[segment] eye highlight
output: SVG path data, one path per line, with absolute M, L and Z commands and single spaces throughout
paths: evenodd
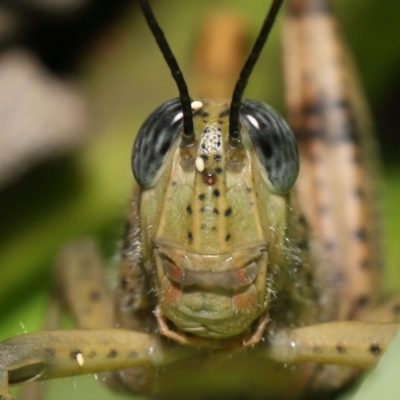
M 132 169 L 135 179 L 142 188 L 147 188 L 155 184 L 154 179 L 163 163 L 167 153 L 171 147 L 182 127 L 182 112 L 180 100 L 177 98 L 168 101 L 159 106 L 145 121 L 141 127 L 136 138 L 132 151 L 131 160 Z
M 264 103 L 254 100 L 243 100 L 240 112 L 241 120 L 249 134 L 258 158 L 265 169 L 269 180 L 272 186 L 271 189 L 279 193 L 286 193 L 291 189 L 297 178 L 299 171 L 299 156 L 296 141 L 293 133 L 283 118 L 273 109 Z

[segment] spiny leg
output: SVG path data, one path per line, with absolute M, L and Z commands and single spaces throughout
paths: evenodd
M 269 338 L 269 346 L 267 352 L 267 356 L 283 363 L 308 362 L 342 365 L 359 368 L 370 368 L 376 365 L 380 357 L 387 347 L 399 328 L 399 324 L 388 324 L 353 321 L 338 321 L 299 328 L 280 332 Z

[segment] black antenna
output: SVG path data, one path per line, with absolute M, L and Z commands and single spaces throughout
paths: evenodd
M 241 139 L 239 123 L 239 115 L 242 96 L 248 82 L 248 79 L 258 59 L 275 21 L 276 17 L 283 2 L 283 0 L 273 0 L 272 4 L 255 43 L 241 72 L 235 87 L 233 94 L 230 108 L 229 127 L 229 142 L 233 147 L 237 147 L 241 143 Z
M 158 24 L 147 0 L 138 0 L 148 25 L 170 69 L 172 75 L 178 87 L 183 115 L 183 131 L 182 140 L 186 146 L 194 143 L 195 139 L 192 115 L 191 102 L 187 86 L 175 57 L 172 52 L 162 30 Z

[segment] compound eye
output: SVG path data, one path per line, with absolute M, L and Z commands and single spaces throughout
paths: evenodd
M 299 171 L 299 156 L 296 141 L 293 133 L 283 118 L 273 109 L 269 106 L 261 102 L 254 100 L 243 100 L 240 113 L 242 122 L 249 134 L 258 158 L 265 169 L 270 185 L 271 190 L 278 193 L 286 193 L 291 189 L 297 178 Z
M 135 179 L 142 188 L 148 188 L 156 184 L 155 179 L 164 162 L 166 156 L 182 127 L 182 112 L 180 100 L 178 98 L 167 101 L 157 108 L 144 122 L 139 131 L 133 146 L 131 160 L 132 169 Z

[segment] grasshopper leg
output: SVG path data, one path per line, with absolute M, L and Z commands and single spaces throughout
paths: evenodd
M 397 332 L 399 325 L 394 323 L 366 322 L 358 321 L 338 321 L 299 328 L 278 332 L 273 336 L 269 338 L 269 345 L 266 355 L 274 360 L 285 363 L 311 362 L 319 364 L 313 379 L 312 388 L 316 390 L 338 389 L 347 384 L 360 373 L 362 369 L 371 368 L 375 366 Z

